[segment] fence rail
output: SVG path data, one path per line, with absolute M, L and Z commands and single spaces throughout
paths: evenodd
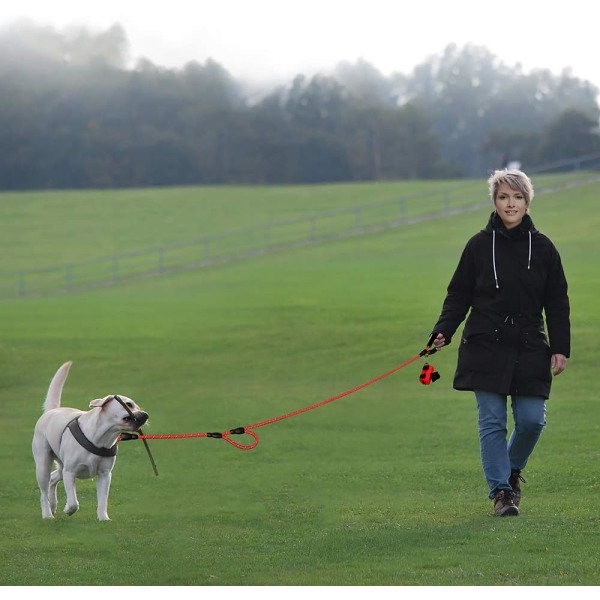
M 489 205 L 489 199 L 482 197 L 481 184 L 463 188 L 432 192 L 323 212 L 291 220 L 275 222 L 241 230 L 206 236 L 176 244 L 164 245 L 92 260 L 1 274 L 0 279 L 0 300 L 6 300 L 63 294 L 118 284 L 122 282 L 191 270 L 336 239 L 367 234 L 478 209 Z M 536 195 L 568 187 L 600 180 L 600 173 L 573 172 L 553 180 L 553 188 L 536 187 Z

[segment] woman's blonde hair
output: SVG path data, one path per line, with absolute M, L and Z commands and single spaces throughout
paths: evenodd
M 512 189 L 519 190 L 524 196 L 528 208 L 534 196 L 534 190 L 531 181 L 527 175 L 521 171 L 516 169 L 496 170 L 489 178 L 488 183 L 490 196 L 493 202 L 496 200 L 498 189 L 501 184 L 506 184 Z

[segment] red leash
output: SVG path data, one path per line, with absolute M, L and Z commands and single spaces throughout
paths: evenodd
M 254 429 L 313 410 L 365 388 L 387 377 L 418 360 L 419 358 L 433 354 L 437 349 L 431 347 L 433 340 L 433 335 L 424 350 L 412 358 L 387 372 L 367 382 L 322 401 L 298 410 L 243 427 L 239 427 L 222 432 L 209 432 L 182 434 L 160 435 L 130 434 L 126 433 L 122 434 L 121 441 L 136 439 L 146 440 L 153 439 L 180 439 L 206 437 L 222 439 L 237 448 L 244 450 L 251 450 L 258 445 L 259 439 Z M 230 435 L 240 435 L 247 434 L 253 438 L 252 443 L 247 445 L 241 444 L 231 439 Z

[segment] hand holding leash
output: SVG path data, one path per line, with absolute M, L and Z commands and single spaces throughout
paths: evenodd
M 418 380 L 424 385 L 428 385 L 436 381 L 440 378 L 440 374 L 436 372 L 433 366 L 426 362 L 422 369 Z M 425 347 L 420 354 L 420 356 L 429 356 L 438 351 L 438 348 L 433 345 L 439 334 L 436 332 L 432 332 Z

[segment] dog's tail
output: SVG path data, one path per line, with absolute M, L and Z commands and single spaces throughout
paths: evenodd
M 51 381 L 43 407 L 44 412 L 60 407 L 61 401 L 62 390 L 72 364 L 72 360 L 63 364 L 58 370 Z

